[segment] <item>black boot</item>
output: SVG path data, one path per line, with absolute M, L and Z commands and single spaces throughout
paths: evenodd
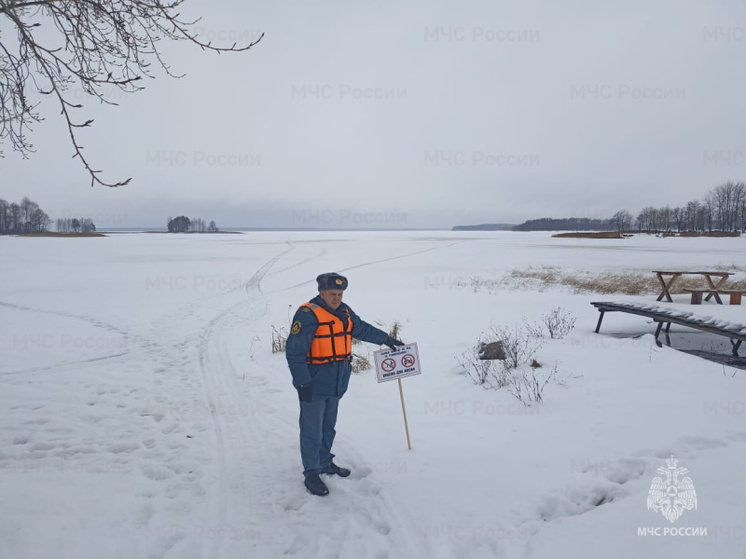
M 329 491 L 327 487 L 324 483 L 320 478 L 318 474 L 311 474 L 306 477 L 304 483 L 309 492 L 317 496 L 323 496 L 328 495 Z
M 338 466 L 331 461 L 330 464 L 321 470 L 322 473 L 332 475 L 338 475 L 341 477 L 347 477 L 351 474 L 351 470 L 346 468 L 342 468 Z

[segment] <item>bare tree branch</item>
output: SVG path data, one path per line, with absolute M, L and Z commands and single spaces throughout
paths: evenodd
M 0 16 L 6 16 L 17 34 L 10 40 L 0 37 L 0 141 L 9 140 L 13 150 L 21 153 L 24 158 L 35 151 L 28 138 L 33 124 L 42 120 L 37 110 L 40 103 L 29 100 L 33 93 L 55 98 L 68 130 L 75 157 L 79 158 L 91 178 L 91 184 L 113 187 L 127 185 L 131 179 L 110 183 L 98 178 L 101 171 L 93 168 L 86 157 L 76 135 L 77 129 L 89 127 L 94 120 L 76 120 L 71 111 L 83 108 L 83 104 L 71 102 L 70 89 L 80 87 L 85 93 L 106 104 L 117 105 L 109 99 L 113 87 L 127 94 L 143 89 L 140 80 L 145 77 L 153 78 L 152 66 L 159 67 L 169 76 L 179 78 L 160 55 L 159 42 L 165 40 L 190 42 L 205 50 L 217 52 L 239 52 L 249 50 L 262 40 L 264 35 L 246 45 L 217 46 L 202 40 L 192 29 L 201 19 L 184 20 L 178 10 L 186 0 L 31 0 L 0 0 Z M 56 44 L 50 44 L 50 22 L 54 26 Z M 45 30 L 44 39 L 38 31 Z

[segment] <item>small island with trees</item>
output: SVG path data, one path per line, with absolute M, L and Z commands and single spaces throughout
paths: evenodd
M 202 218 L 189 218 L 183 215 L 175 218 L 169 217 L 167 221 L 167 231 L 170 233 L 215 233 L 220 232 L 214 220 L 209 222 L 209 225 Z
M 96 226 L 90 217 L 62 217 L 53 221 L 36 203 L 25 196 L 20 203 L 9 203 L 0 197 L 0 235 L 63 237 L 102 237 L 106 235 L 97 231 Z M 201 218 L 191 218 L 181 215 L 175 218 L 168 217 L 166 231 L 152 231 L 158 233 L 237 233 L 233 231 L 221 231 L 214 220 L 207 222 Z M 49 229 L 54 223 L 55 231 Z
M 39 236 L 75 236 L 79 237 L 106 236 L 96 232 L 96 226 L 90 218 L 58 218 L 55 223 L 56 232 L 48 231 L 53 222 L 49 216 L 40 208 L 38 204 L 25 196 L 20 203 L 9 203 L 0 197 L 0 235 Z

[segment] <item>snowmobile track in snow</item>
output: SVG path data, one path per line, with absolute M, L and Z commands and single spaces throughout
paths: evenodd
M 218 478 L 213 490 L 209 491 L 205 525 L 219 529 L 242 530 L 256 534 L 253 541 L 231 541 L 221 537 L 202 541 L 202 556 L 212 559 L 234 556 L 238 553 L 277 554 L 281 548 L 283 554 L 300 558 L 324 556 L 360 556 L 366 551 L 359 547 L 364 534 L 374 533 L 378 544 L 377 557 L 418 557 L 427 546 L 424 539 L 416 536 L 422 532 L 409 517 L 362 468 L 347 479 L 335 478 L 327 480 L 333 492 L 327 499 L 314 498 L 305 491 L 300 474 L 291 470 L 297 464 L 277 464 L 272 458 L 291 445 L 297 447 L 297 420 L 274 408 L 268 398 L 261 370 L 249 376 L 250 387 L 238 384 L 244 365 L 233 361 L 228 341 L 230 335 L 261 319 L 267 312 L 267 301 L 261 291 L 261 280 L 286 252 L 295 248 L 291 245 L 289 249 L 278 254 L 263 265 L 247 283 L 247 299 L 227 308 L 209 322 L 199 338 L 199 359 L 206 400 L 212 412 L 213 438 Z M 346 459 L 359 464 L 366 462 L 348 445 L 344 445 Z M 271 517 L 277 529 L 271 533 L 261 531 Z M 219 411 L 249 409 L 250 416 Z M 331 528 L 331 534 L 316 526 L 320 519 Z M 273 437 L 273 431 L 278 425 L 283 433 Z

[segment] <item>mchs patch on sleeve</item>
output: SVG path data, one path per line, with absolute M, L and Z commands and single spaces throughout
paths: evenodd
M 301 322 L 299 321 L 295 321 L 292 325 L 291 330 L 291 334 L 297 334 L 301 329 Z

